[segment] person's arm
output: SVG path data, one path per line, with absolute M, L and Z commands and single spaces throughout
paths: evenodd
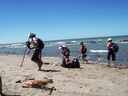
M 65 60 L 66 64 L 71 64 L 72 62 L 72 61 L 66 58 Z
M 82 46 L 80 46 L 79 52 L 82 53 Z
M 32 48 L 30 49 L 34 49 L 38 48 L 38 39 L 36 38 L 32 38 L 31 43 L 32 43 L 30 47 Z
M 38 47 L 39 42 L 38 44 L 38 38 L 33 38 L 33 42 L 35 47 Z
M 108 49 L 113 49 L 112 44 L 110 41 L 108 44 L 107 42 L 107 49 L 110 50 Z
M 109 51 L 110 48 L 110 43 L 107 43 L 107 46 L 106 46 Z

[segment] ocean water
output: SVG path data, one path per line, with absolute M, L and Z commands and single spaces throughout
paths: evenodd
M 88 56 L 87 57 L 90 62 L 101 63 L 106 63 L 107 61 L 106 56 L 107 58 L 107 52 L 104 52 L 105 49 L 106 51 L 106 43 L 107 43 L 106 41 L 108 37 L 99 37 L 95 38 L 85 38 L 75 39 L 59 40 L 48 41 L 44 41 L 45 45 L 45 48 L 43 50 L 43 56 L 49 56 L 53 57 L 51 56 L 61 57 L 62 55 L 59 50 L 60 49 L 58 49 L 60 45 L 65 44 L 66 44 L 67 48 L 68 46 L 71 52 L 71 58 L 79 58 L 80 56 L 79 52 L 78 52 L 80 45 L 79 43 L 82 41 L 86 43 L 85 44 L 88 49 L 87 54 L 88 52 Z M 115 42 L 119 45 L 119 49 L 120 48 L 118 53 L 117 54 L 117 58 L 116 62 L 119 64 L 128 64 L 128 35 L 124 35 L 126 36 L 115 36 L 111 37 L 114 41 Z M 20 43 L 6 44 L 0 44 L 0 54 L 9 54 L 22 55 L 24 54 L 25 46 L 24 42 Z M 33 52 L 32 51 L 29 55 L 31 56 Z M 92 52 L 91 50 L 95 51 L 96 52 Z M 81 58 L 80 59 L 81 61 Z

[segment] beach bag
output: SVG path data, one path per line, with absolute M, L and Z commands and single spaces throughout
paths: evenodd
M 38 47 L 39 49 L 43 49 L 44 48 L 44 44 L 42 40 L 38 38 L 37 42 L 38 40 Z
M 76 58 L 75 57 L 72 61 L 72 63 L 70 67 L 71 68 L 80 68 L 80 64 L 78 59 Z
M 113 43 L 112 47 L 115 53 L 117 53 L 119 51 L 119 47 L 117 43 Z
M 82 53 L 86 53 L 87 52 L 87 48 L 84 46 L 83 45 L 80 51 Z
M 62 65 L 61 66 L 65 68 L 80 68 L 80 64 L 78 59 L 76 58 L 71 61 L 73 62 L 69 64 L 65 64 L 65 62 L 63 58 Z

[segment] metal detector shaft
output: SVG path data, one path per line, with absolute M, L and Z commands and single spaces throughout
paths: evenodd
M 26 46 L 23 57 L 20 67 L 22 67 L 24 60 L 26 54 L 27 48 L 27 46 Z

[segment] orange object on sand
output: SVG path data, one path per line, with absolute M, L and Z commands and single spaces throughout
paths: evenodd
M 53 83 L 53 80 L 51 79 L 48 79 L 44 80 L 31 80 L 23 84 L 22 85 L 23 88 L 40 88 L 45 85 L 47 85 L 49 83 Z

